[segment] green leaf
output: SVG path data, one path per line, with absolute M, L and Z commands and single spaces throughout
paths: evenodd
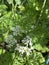
M 13 3 L 13 0 L 7 0 L 8 3 L 11 4 Z
M 16 4 L 20 5 L 21 4 L 21 0 L 15 0 Z

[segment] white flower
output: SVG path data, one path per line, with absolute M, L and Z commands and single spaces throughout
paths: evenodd
M 32 40 L 29 36 L 25 36 L 27 37 L 23 39 L 22 42 L 23 43 L 27 46 L 23 46 L 22 46 L 18 44 L 15 45 L 18 46 L 14 49 L 17 50 L 18 50 L 20 54 L 22 54 L 26 53 L 27 56 L 29 56 L 34 48 L 33 48 L 32 44 L 33 46 Z M 29 48 L 28 46 L 29 44 L 30 46 Z

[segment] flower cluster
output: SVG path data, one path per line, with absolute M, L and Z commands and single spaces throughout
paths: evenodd
M 27 53 L 26 54 L 28 57 L 34 48 L 33 47 L 32 39 L 28 36 L 25 36 L 27 37 L 22 40 L 22 44 L 26 45 L 25 46 L 21 46 L 20 44 L 15 45 L 18 46 L 14 49 L 18 51 L 19 51 L 20 55 L 21 54 Z
M 7 39 L 4 41 L 8 44 L 6 46 L 9 48 L 13 47 L 17 42 L 17 40 L 11 35 L 9 35 Z

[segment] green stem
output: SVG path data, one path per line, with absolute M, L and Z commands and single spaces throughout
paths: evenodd
M 13 1 L 12 3 L 12 16 L 15 21 L 15 7 Z

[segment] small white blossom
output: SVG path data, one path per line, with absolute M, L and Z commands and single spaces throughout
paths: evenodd
M 14 49 L 17 50 L 18 50 L 20 54 L 22 54 L 26 53 L 27 56 L 29 56 L 34 48 L 33 48 L 32 44 L 33 46 L 32 40 L 29 36 L 25 36 L 27 37 L 23 39 L 22 42 L 23 43 L 27 46 L 22 46 L 18 44 L 15 45 L 18 46 Z M 29 43 L 30 47 L 29 49 L 28 45 Z

